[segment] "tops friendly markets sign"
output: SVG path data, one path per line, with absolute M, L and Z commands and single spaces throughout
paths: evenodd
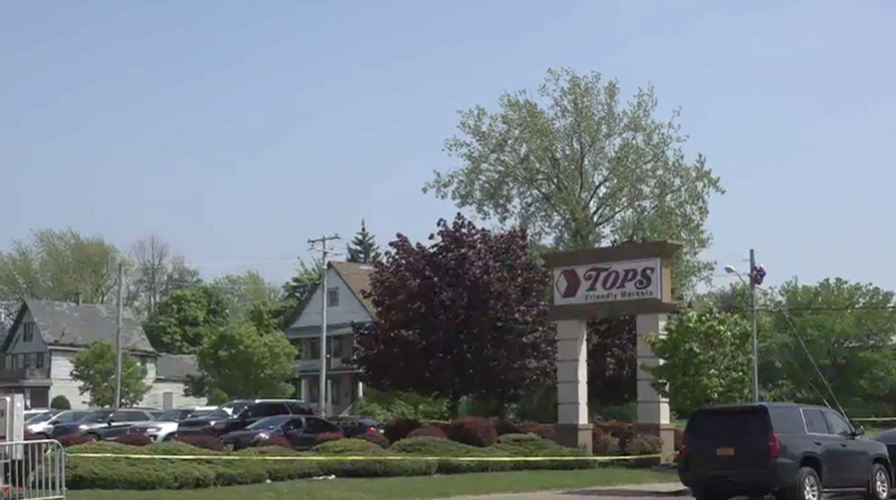
M 650 299 L 662 299 L 662 271 L 660 258 L 651 258 L 617 262 L 611 262 L 571 267 L 557 268 L 553 269 L 554 285 L 554 306 Z

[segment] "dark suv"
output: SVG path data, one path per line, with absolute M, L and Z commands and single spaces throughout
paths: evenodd
M 309 415 L 314 412 L 303 402 L 298 400 L 272 399 L 258 399 L 256 400 L 236 400 L 219 407 L 211 413 L 203 417 L 188 419 L 179 423 L 176 435 L 181 436 L 202 434 L 220 436 L 242 429 L 264 418 L 282 415 Z
M 697 411 L 689 419 L 682 441 L 679 457 L 679 476 L 683 484 L 690 488 L 696 500 L 722 500 L 736 496 L 760 497 L 770 494 L 781 500 L 820 500 L 823 492 L 847 493 L 854 492 L 861 493 L 869 500 L 885 500 L 889 497 L 892 469 L 885 445 L 879 442 L 863 438 L 864 431 L 860 426 L 857 430 L 839 413 L 827 407 L 786 403 L 761 403 L 703 408 Z

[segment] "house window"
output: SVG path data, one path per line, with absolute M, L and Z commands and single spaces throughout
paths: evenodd
M 333 288 L 329 288 L 327 292 L 327 301 L 328 307 L 338 307 L 339 303 L 339 299 L 338 286 Z
M 35 364 L 36 368 L 42 368 L 44 367 L 45 357 L 44 353 L 37 353 L 36 356 L 36 362 Z
M 334 360 L 340 360 L 343 356 L 343 342 L 341 337 L 334 337 L 332 341 L 331 355 Z
M 24 342 L 30 342 L 33 340 L 34 328 L 34 322 L 26 322 L 23 326 L 24 330 L 23 337 Z
M 35 362 L 34 357 L 35 355 L 32 353 L 30 353 L 25 355 L 25 367 L 26 369 L 31 368 L 33 367 Z
M 308 355 L 306 359 L 310 359 L 315 360 L 320 358 L 320 347 L 318 339 L 312 339 L 307 343 L 308 347 Z

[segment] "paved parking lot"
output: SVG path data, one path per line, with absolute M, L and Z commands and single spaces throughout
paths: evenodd
M 693 500 L 689 493 L 682 485 L 675 483 L 666 484 L 626 486 L 573 490 L 558 492 L 503 494 L 469 497 L 455 497 L 450 500 L 660 500 L 664 499 L 687 500 Z

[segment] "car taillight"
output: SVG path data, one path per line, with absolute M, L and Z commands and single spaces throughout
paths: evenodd
M 778 436 L 774 433 L 770 433 L 768 438 L 769 456 L 771 458 L 778 458 L 781 454 L 781 449 L 780 442 Z
M 368 427 L 367 429 L 367 433 L 372 435 L 376 435 L 380 433 L 379 429 L 378 429 L 375 427 Z

